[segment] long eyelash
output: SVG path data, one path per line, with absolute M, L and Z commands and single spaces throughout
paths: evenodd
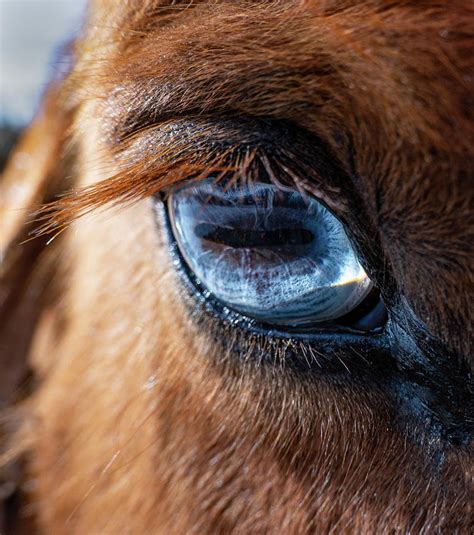
M 239 180 L 246 184 L 258 181 L 263 171 L 269 180 L 279 187 L 291 187 L 301 191 L 311 192 L 312 187 L 297 172 L 292 170 L 279 159 L 272 159 L 257 148 L 230 148 L 213 153 L 204 151 L 192 152 L 190 147 L 168 147 L 160 157 L 153 156 L 148 159 L 141 156 L 139 161 L 127 151 L 117 156 L 118 163 L 131 159 L 134 163 L 125 163 L 118 173 L 94 185 L 70 191 L 56 200 L 41 207 L 33 216 L 33 222 L 38 224 L 31 234 L 32 238 L 51 233 L 57 235 L 67 228 L 73 221 L 99 208 L 106 208 L 118 205 L 129 205 L 139 200 L 166 190 L 177 183 L 189 180 L 198 181 L 214 175 L 216 181 L 228 180 L 229 187 Z
M 221 157 L 216 156 L 205 162 L 200 161 L 192 162 L 186 160 L 162 161 L 158 166 L 148 165 L 143 162 L 134 163 L 116 174 L 94 185 L 72 190 L 50 203 L 44 205 L 33 215 L 33 219 L 38 225 L 32 233 L 32 237 L 53 233 L 59 233 L 77 219 L 99 208 L 107 208 L 118 205 L 129 205 L 141 199 L 155 194 L 179 182 L 192 178 L 199 180 L 205 178 L 211 173 L 228 173 L 232 171 L 231 166 L 227 165 Z

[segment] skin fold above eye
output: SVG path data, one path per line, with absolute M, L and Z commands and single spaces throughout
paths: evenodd
M 314 199 L 291 190 L 282 190 L 271 184 L 259 183 L 249 185 L 218 183 L 208 180 L 198 184 L 192 184 L 172 190 L 168 203 L 170 220 L 179 249 L 189 268 L 203 285 L 219 300 L 227 306 L 252 318 L 268 323 L 284 325 L 299 325 L 330 320 L 343 316 L 355 308 L 370 292 L 372 284 L 359 262 L 342 224 L 326 207 Z

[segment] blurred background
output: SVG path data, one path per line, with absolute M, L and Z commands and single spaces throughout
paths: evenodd
M 33 116 L 38 106 L 42 94 L 49 80 L 67 67 L 57 60 L 61 49 L 80 30 L 87 0 L 0 0 L 0 170 L 8 152 L 22 128 L 26 126 Z

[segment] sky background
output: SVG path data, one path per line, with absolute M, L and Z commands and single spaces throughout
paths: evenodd
M 20 126 L 31 120 L 47 82 L 60 67 L 54 62 L 62 45 L 78 32 L 81 26 L 86 0 L 0 0 L 0 122 L 8 122 Z

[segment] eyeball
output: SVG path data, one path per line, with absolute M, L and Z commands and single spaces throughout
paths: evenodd
M 360 304 L 372 289 L 372 283 L 360 263 L 341 222 L 322 204 L 313 198 L 292 190 L 284 190 L 268 183 L 234 184 L 209 180 L 176 188 L 169 193 L 168 212 L 173 232 L 180 252 L 192 273 L 211 294 L 224 305 L 246 316 L 268 324 L 295 326 L 338 319 L 347 314 Z

